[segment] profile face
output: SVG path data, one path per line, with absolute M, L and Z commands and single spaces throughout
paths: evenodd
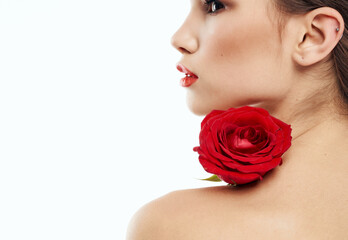
M 281 42 L 273 3 L 269 0 L 223 0 L 219 1 L 211 0 L 191 0 L 191 10 L 184 23 L 173 36 L 172 45 L 182 53 L 182 58 L 179 63 L 179 69 L 188 75 L 183 84 L 187 89 L 187 102 L 191 111 L 199 115 L 204 115 L 215 109 L 224 110 L 228 108 L 281 100 L 290 89 L 290 74 L 283 73 L 289 73 L 290 59 L 284 47 L 284 41 Z

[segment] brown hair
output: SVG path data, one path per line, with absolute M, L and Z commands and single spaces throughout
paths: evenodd
M 337 45 L 333 51 L 331 56 L 333 67 L 335 71 L 340 92 L 344 102 L 348 105 L 348 64 L 347 59 L 348 41 L 347 36 L 348 14 L 348 7 L 347 0 L 273 0 L 277 9 L 282 13 L 292 14 L 296 15 L 300 14 L 304 14 L 315 9 L 322 7 L 330 7 L 336 10 L 341 14 L 343 18 L 345 23 L 345 27 L 342 38 Z

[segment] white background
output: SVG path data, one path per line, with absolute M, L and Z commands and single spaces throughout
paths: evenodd
M 135 0 L 129 1 L 99 0 L 0 0 L 0 240 L 21 239 L 85 239 L 124 239 L 127 226 L 132 215 L 144 204 L 169 192 L 179 189 L 213 186 L 196 179 L 210 176 L 202 170 L 192 149 L 197 144 L 201 118 L 194 115 L 186 108 L 185 91 L 179 85 L 180 74 L 174 66 L 180 59 L 180 54 L 170 46 L 170 38 L 183 21 L 190 8 L 189 0 Z

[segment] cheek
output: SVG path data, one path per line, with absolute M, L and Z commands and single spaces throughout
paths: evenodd
M 217 23 L 213 24 L 212 22 L 211 26 L 207 27 L 208 31 L 207 32 L 202 40 L 202 47 L 203 47 L 202 51 L 206 53 L 209 57 L 220 62 L 224 59 L 220 58 L 222 57 L 231 55 L 231 53 L 236 52 L 237 48 L 238 39 L 241 38 L 237 36 L 242 34 L 238 28 L 232 27 L 231 25 L 227 26 L 225 24 Z M 238 32 L 238 34 L 234 33 Z
M 236 87 L 236 82 L 238 82 L 238 87 L 251 87 L 255 84 L 258 88 L 270 86 L 275 76 L 278 75 L 279 65 L 279 48 L 280 44 L 277 32 L 273 32 L 274 30 L 271 24 L 253 20 L 252 22 L 245 21 L 243 25 L 237 24 L 216 24 L 209 32 L 206 36 L 204 44 L 202 44 L 203 50 L 206 54 L 204 57 L 206 59 L 204 68 L 206 76 L 213 78 L 219 78 L 214 80 L 215 86 L 218 80 L 227 87 L 229 85 L 233 85 L 230 87 Z M 258 25 L 254 22 L 261 22 Z
M 260 50 L 264 47 L 261 43 L 264 42 L 264 36 L 256 29 L 248 29 L 248 22 L 243 26 L 236 24 L 229 24 L 215 23 L 209 30 L 202 42 L 202 49 L 204 64 L 205 73 L 211 76 L 218 76 L 225 75 L 232 76 L 229 74 L 234 73 L 234 77 L 237 72 L 241 73 L 241 74 L 258 65 L 258 61 L 263 60 L 258 57 L 262 54 Z

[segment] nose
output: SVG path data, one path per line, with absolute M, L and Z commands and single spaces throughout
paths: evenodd
M 196 52 L 198 50 L 199 44 L 197 36 L 198 36 L 197 32 L 198 28 L 197 24 L 194 23 L 194 19 L 189 15 L 183 24 L 172 37 L 171 39 L 171 43 L 177 50 L 183 54 L 192 54 Z

